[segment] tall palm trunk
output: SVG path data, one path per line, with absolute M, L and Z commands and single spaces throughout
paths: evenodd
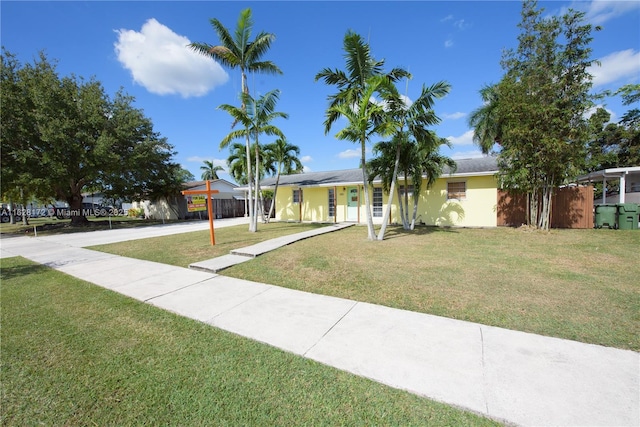
M 259 208 L 262 219 L 262 221 L 265 225 L 268 222 L 266 217 L 266 213 L 264 209 L 265 201 L 264 196 L 261 190 L 261 187 L 259 187 L 259 195 L 260 199 Z
M 404 208 L 403 227 L 406 231 L 411 229 L 409 218 L 409 203 L 408 205 L 409 198 L 408 193 L 409 195 L 408 173 L 407 169 L 404 172 L 404 186 L 405 184 L 404 198 L 402 201 Z
M 370 201 L 368 187 L 368 175 L 366 165 L 366 141 L 363 137 L 361 140 L 361 166 L 363 173 L 364 198 L 365 200 L 365 210 L 367 219 L 368 237 L 369 240 L 376 240 L 376 236 L 374 227 Z
M 252 201 L 252 174 L 250 150 L 250 141 L 249 132 L 247 131 L 245 140 L 246 148 L 246 154 L 247 158 L 246 162 L 247 166 L 248 201 L 249 212 L 249 231 L 253 232 L 257 231 L 257 226 L 254 222 L 255 213 Z M 244 69 L 241 69 L 241 89 L 244 94 L 248 94 L 248 89 L 246 81 L 247 79 Z M 246 112 L 246 105 L 243 97 L 241 109 Z
M 254 185 L 255 189 L 254 206 L 253 231 L 257 231 L 257 225 L 259 193 L 259 168 L 260 164 L 259 153 L 259 148 L 258 135 L 256 132 L 255 143 L 255 178 L 254 176 L 255 181 Z
M 379 240 L 383 240 L 387 225 L 389 220 L 391 209 L 392 202 L 395 191 L 395 189 L 400 160 L 401 147 L 400 144 L 397 144 L 395 161 L 394 166 L 390 188 L 387 206 L 384 214 L 380 231 L 379 231 L 377 239 Z
M 398 203 L 399 209 L 399 215 L 401 219 L 403 227 L 403 229 L 406 229 L 406 225 L 404 208 L 401 194 L 398 191 L 397 196 Z
M 418 201 L 419 203 L 418 193 L 415 185 L 414 184 L 413 199 L 413 211 L 412 220 L 410 226 L 410 230 L 414 230 L 416 222 L 418 209 Z
M 275 203 L 278 189 L 280 174 L 281 176 L 281 165 L 279 165 L 274 189 L 273 196 L 267 218 L 266 222 L 269 223 L 270 219 L 272 217 L 275 207 Z

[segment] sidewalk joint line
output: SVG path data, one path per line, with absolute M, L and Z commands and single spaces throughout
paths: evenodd
M 153 299 L 168 295 L 173 293 L 201 283 L 210 280 L 216 276 L 214 274 L 214 276 L 200 280 L 196 282 L 187 285 L 165 293 L 151 297 L 145 300 L 142 301 L 146 303 L 150 301 Z
M 323 340 L 325 336 L 331 332 L 337 325 L 339 323 L 352 311 L 359 302 L 355 301 L 349 309 L 330 327 L 315 343 L 302 354 L 304 357 L 316 346 Z

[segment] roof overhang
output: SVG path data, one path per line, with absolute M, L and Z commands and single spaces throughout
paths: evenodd
M 460 173 L 446 174 L 440 175 L 439 179 L 440 178 L 445 178 L 449 177 L 453 178 L 460 177 L 466 177 L 487 176 L 492 176 L 496 175 L 498 172 L 497 170 L 495 171 L 476 172 Z
M 328 188 L 342 186 L 354 186 L 361 185 L 363 181 L 347 181 L 343 182 L 337 182 L 314 184 L 292 183 L 280 183 L 278 187 L 308 188 Z M 263 190 L 274 190 L 276 185 L 262 185 L 261 183 L 260 188 Z M 234 189 L 237 191 L 248 191 L 248 187 L 238 187 Z M 380 184 L 381 180 L 378 179 L 373 181 L 373 184 Z
M 583 182 L 600 181 L 609 178 L 620 178 L 626 175 L 640 175 L 640 166 L 636 166 L 632 167 L 613 168 L 592 172 L 586 175 L 581 176 L 576 179 L 576 182 Z
M 324 188 L 354 186 L 362 185 L 362 180 L 356 181 L 342 181 L 327 183 L 313 184 L 293 183 L 279 184 L 279 187 L 308 188 Z M 463 173 L 443 174 L 438 177 L 441 179 L 470 177 L 485 176 L 493 176 L 499 171 L 474 172 Z M 275 186 L 273 185 L 261 185 L 261 189 L 266 190 L 274 190 Z M 236 187 L 234 191 L 248 191 L 248 187 Z M 381 184 L 383 180 L 379 179 L 374 179 L 371 184 Z M 422 178 L 426 178 L 425 174 Z

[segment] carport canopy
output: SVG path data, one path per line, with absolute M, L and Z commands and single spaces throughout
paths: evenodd
M 613 168 L 592 172 L 586 175 L 581 176 L 576 179 L 577 183 L 591 182 L 598 181 L 602 181 L 603 187 L 602 203 L 606 204 L 606 184 L 608 179 L 610 181 L 615 180 L 619 180 L 619 203 L 625 203 L 626 182 L 630 179 L 640 181 L 640 166 L 629 167 Z

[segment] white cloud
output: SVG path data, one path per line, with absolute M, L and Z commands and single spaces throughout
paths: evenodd
M 194 162 L 201 163 L 206 160 L 210 160 L 212 159 L 198 156 L 190 156 L 192 157 L 188 157 L 187 160 L 189 162 Z
M 352 149 L 348 149 L 344 151 L 343 151 L 338 154 L 338 158 L 343 159 L 357 158 L 361 157 L 361 150 Z
M 441 19 L 440 22 L 445 22 L 449 21 L 453 19 L 453 15 L 449 14 L 451 15 L 446 16 L 446 17 Z
M 313 161 L 313 159 L 312 157 L 307 155 L 300 158 L 300 161 L 304 163 L 311 162 Z
M 447 39 L 444 43 L 445 48 L 453 47 L 454 43 L 452 39 Z
M 372 96 L 371 98 L 370 96 L 370 102 L 376 105 L 381 106 L 382 106 L 385 111 L 388 109 L 387 101 L 385 100 L 379 100 Z M 400 99 L 403 101 L 405 108 L 404 107 L 405 110 L 409 108 L 413 103 L 413 102 L 409 97 L 404 95 L 400 95 Z M 359 107 L 355 105 L 353 110 L 357 111 Z
M 313 171 L 312 169 L 305 165 L 303 165 L 303 171 L 304 173 L 308 173 Z
M 466 116 L 466 113 L 460 112 L 456 112 L 454 113 L 448 114 L 446 113 L 442 115 L 443 119 L 448 120 L 454 120 L 462 118 Z
M 588 2 L 586 8 L 584 8 L 585 2 L 574 2 L 573 8 L 583 10 L 586 12 L 586 19 L 591 23 L 595 25 L 599 25 L 609 20 L 634 10 L 640 8 L 640 2 L 636 1 L 621 1 L 599 0 Z
M 450 157 L 454 160 L 467 159 L 474 158 L 478 158 L 485 157 L 485 155 L 479 150 L 470 150 L 472 151 L 454 152 Z
M 627 49 L 622 51 L 614 52 L 600 59 L 600 66 L 593 64 L 589 70 L 593 77 L 593 86 L 596 87 L 624 79 L 629 79 L 637 81 L 640 74 L 640 52 L 637 52 L 632 49 Z
M 454 22 L 453 25 L 460 30 L 463 30 L 470 26 L 466 23 L 464 19 L 461 19 Z
M 191 40 L 176 33 L 153 18 L 144 23 L 140 31 L 123 29 L 117 30 L 118 40 L 114 45 L 118 60 L 124 68 L 130 71 L 135 82 L 146 88 L 149 92 L 160 95 L 179 94 L 185 98 L 193 96 L 203 96 L 216 86 L 223 84 L 228 80 L 228 75 L 217 62 L 191 50 L 187 47 Z
M 463 134 L 459 136 L 451 136 L 447 137 L 450 143 L 451 143 L 455 146 L 466 145 L 472 145 L 473 143 L 473 137 L 474 131 L 472 130 L 468 130 Z

